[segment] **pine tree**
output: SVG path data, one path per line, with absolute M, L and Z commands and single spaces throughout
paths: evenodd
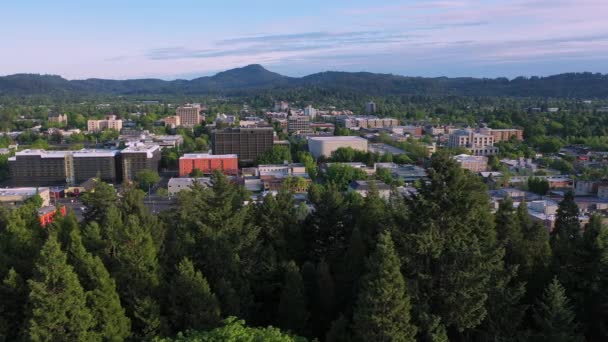
M 580 245 L 582 235 L 579 220 L 579 210 L 574 200 L 574 196 L 572 192 L 568 192 L 565 196 L 563 200 L 559 203 L 555 225 L 551 235 L 551 245 L 553 250 L 555 262 L 558 268 L 572 260 L 574 253 Z
M 381 233 L 375 250 L 370 257 L 367 266 L 368 273 L 363 278 L 353 318 L 355 334 L 360 341 L 415 341 L 417 329 L 410 322 L 410 301 L 406 288 L 405 282 L 400 270 L 401 265 L 393 244 L 390 233 Z
M 306 307 L 307 301 L 305 294 L 305 290 L 302 278 L 299 269 L 294 261 L 290 261 L 285 267 L 284 273 L 285 277 L 281 293 L 278 311 L 279 322 L 279 326 L 283 329 L 291 331 L 300 335 L 304 333 L 309 315 Z
M 86 305 L 86 296 L 73 269 L 67 262 L 66 254 L 60 250 L 60 246 L 55 236 L 51 236 L 44 245 L 41 251 L 39 259 L 36 265 L 34 276 L 28 283 L 30 288 L 29 303 L 31 309 L 27 335 L 31 341 L 82 341 L 91 339 L 91 330 L 95 323 L 93 318 Z
M 325 342 L 348 342 L 352 341 L 352 336 L 349 327 L 349 323 L 344 315 L 340 314 L 338 318 L 332 322 L 331 326 L 329 330 L 325 336 Z
M 558 280 L 554 278 L 547 288 L 541 300 L 535 308 L 533 317 L 537 330 L 537 336 L 539 341 L 571 342 L 584 340 L 579 333 L 579 327 L 575 320 L 575 315 L 566 294 L 565 290 Z
M 316 311 L 314 324 L 316 336 L 323 336 L 329 327 L 330 323 L 335 319 L 335 309 L 336 301 L 335 284 L 331 272 L 330 267 L 325 260 L 321 260 L 318 264 L 316 270 L 316 288 L 315 307 Z
M 106 341 L 121 341 L 127 338 L 130 334 L 130 321 L 127 317 L 118 295 L 115 282 L 111 277 L 100 258 L 87 252 L 83 245 L 77 225 L 76 228 L 70 232 L 69 240 L 68 257 L 75 270 L 86 293 L 87 301 L 87 306 L 90 310 L 95 320 L 95 324 L 92 330 L 102 339 Z
M 184 331 L 188 329 L 201 330 L 206 330 L 217 326 L 220 320 L 220 310 L 219 303 L 216 297 L 212 292 L 207 281 L 200 271 L 196 271 L 192 262 L 188 259 L 183 259 L 178 266 L 177 273 L 170 283 L 169 290 L 169 300 L 170 324 L 175 332 Z
M 505 249 L 505 261 L 507 265 L 518 265 L 523 262 L 524 254 L 523 246 L 524 242 L 522 228 L 513 208 L 513 204 L 512 199 L 508 198 L 501 202 L 495 216 L 496 228 L 498 241 Z
M 17 339 L 18 335 L 22 330 L 25 318 L 24 314 L 25 308 L 25 304 L 27 300 L 27 288 L 25 282 L 12 267 L 3 281 L 0 285 L 0 340 L 9 341 Z

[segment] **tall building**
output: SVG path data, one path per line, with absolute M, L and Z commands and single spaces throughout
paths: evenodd
M 216 171 L 220 171 L 228 175 L 238 175 L 238 158 L 236 154 L 222 155 L 200 154 L 192 153 L 194 154 L 184 154 L 179 160 L 179 176 L 182 177 L 190 175 L 196 168 L 206 174 L 210 174 Z
M 307 133 L 311 132 L 310 123 L 310 117 L 308 116 L 299 116 L 293 115 L 288 117 L 288 132 L 291 133 Z
M 310 137 L 308 140 L 308 145 L 310 153 L 316 158 L 323 156 L 326 157 L 331 157 L 331 154 L 339 148 L 344 147 L 350 147 L 356 150 L 367 152 L 368 148 L 368 141 L 362 138 L 353 136 L 329 136 L 327 137 Z
M 159 167 L 159 164 L 161 157 L 160 145 L 136 145 L 134 146 L 129 146 L 121 151 L 121 168 L 123 179 L 127 181 L 131 181 L 135 180 L 137 173 L 145 169 L 157 171 Z
M 224 154 L 236 154 L 241 161 L 251 162 L 258 158 L 262 154 L 272 148 L 273 144 L 274 130 L 271 128 L 230 128 L 222 130 L 214 130 L 212 137 L 212 146 L 213 154 L 219 155 Z
M 115 115 L 109 115 L 103 120 L 88 120 L 87 127 L 89 132 L 97 132 L 102 131 L 106 129 L 110 129 L 118 131 L 122 129 L 123 122 L 119 119 L 117 119 Z
M 287 111 L 289 108 L 289 103 L 284 101 L 276 101 L 274 105 L 274 111 L 277 112 Z
M 366 104 L 366 111 L 368 114 L 372 114 L 376 112 L 377 111 L 377 107 L 375 103 L 372 101 L 371 101 Z
M 486 156 L 498 154 L 498 148 L 494 146 L 494 135 L 476 133 L 472 131 L 462 130 L 458 130 L 448 136 L 448 147 L 454 148 L 461 147 L 467 148 L 473 155 L 480 156 Z
M 9 171 L 14 185 L 25 185 L 29 186 L 42 185 L 77 184 L 90 178 L 97 177 L 106 182 L 117 182 L 120 178 L 117 168 L 117 162 L 118 150 L 90 150 L 84 149 L 77 151 L 60 151 L 26 150 L 18 152 L 13 157 L 9 158 Z
M 169 127 L 173 128 L 177 127 L 181 125 L 181 121 L 179 116 L 177 115 L 173 116 L 170 116 L 163 119 L 165 126 L 169 126 Z
M 186 106 L 181 106 L 176 109 L 176 115 L 179 117 L 180 125 L 186 127 L 193 127 L 200 124 L 202 121 L 202 117 L 200 114 L 201 109 L 200 105 L 190 105 Z
M 304 108 L 304 115 L 309 116 L 310 118 L 314 120 L 314 119 L 317 115 L 317 109 L 313 108 L 312 105 L 309 105 Z

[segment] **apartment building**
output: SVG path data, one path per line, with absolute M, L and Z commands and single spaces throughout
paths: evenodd
M 493 155 L 498 153 L 498 148 L 494 146 L 494 137 L 493 135 L 477 133 L 469 130 L 457 130 L 449 135 L 447 146 L 452 148 L 463 147 L 468 149 L 474 156 L 486 156 Z
M 185 127 L 193 127 L 200 124 L 203 120 L 203 117 L 200 115 L 201 109 L 200 105 L 188 105 L 184 106 L 181 106 L 176 109 L 176 116 L 179 117 L 179 125 Z
M 461 167 L 475 173 L 482 172 L 487 170 L 488 158 L 484 156 L 475 156 L 463 154 L 454 157 L 457 163 L 459 163 Z
M 131 181 L 135 180 L 137 173 L 145 169 L 154 170 L 158 170 L 161 156 L 160 146 L 153 144 L 137 145 L 127 147 L 121 151 L 121 168 L 123 179 L 126 181 Z
M 288 119 L 288 132 L 291 133 L 307 133 L 311 132 L 310 121 L 310 117 L 308 116 L 289 116 Z
M 176 115 L 174 116 L 170 116 L 163 119 L 164 125 L 172 128 L 178 127 L 181 125 L 181 121 L 180 116 Z
M 517 141 L 523 141 L 523 130 L 514 128 L 508 129 L 501 129 L 481 128 L 479 131 L 480 134 L 491 135 L 494 140 L 494 144 L 503 141 L 507 141 L 514 137 Z
M 357 117 L 343 116 L 338 119 L 337 122 L 340 126 L 347 128 L 365 128 L 371 128 L 369 129 L 378 128 L 386 128 L 395 127 L 399 125 L 399 120 L 391 118 L 364 117 Z
M 102 131 L 108 129 L 119 131 L 123 128 L 123 121 L 119 119 L 114 115 L 108 115 L 105 119 L 101 120 L 88 120 L 87 125 L 87 130 L 90 132 L 97 132 Z
M 119 152 L 115 150 L 90 150 L 84 149 L 77 151 L 61 151 L 27 150 L 17 152 L 14 157 L 9 158 L 9 171 L 14 185 L 26 185 L 30 186 L 43 185 L 76 184 L 97 176 L 107 182 L 115 182 L 121 178 L 117 168 L 117 157 Z
M 190 175 L 196 168 L 206 174 L 211 174 L 216 171 L 220 171 L 228 175 L 238 175 L 238 158 L 236 154 L 221 155 L 201 154 L 194 153 L 190 154 L 184 154 L 179 160 L 179 176 L 182 177 Z
M 272 149 L 274 136 L 274 129 L 269 127 L 267 128 L 230 128 L 222 130 L 215 130 L 212 135 L 212 146 L 213 154 L 217 155 L 230 154 L 236 154 L 241 161 L 252 162 L 265 152 Z
M 52 124 L 57 124 L 63 126 L 67 124 L 68 120 L 67 114 L 55 113 L 50 113 L 48 117 L 48 122 Z

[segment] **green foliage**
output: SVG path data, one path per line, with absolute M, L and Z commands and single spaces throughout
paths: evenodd
M 140 189 L 147 192 L 151 186 L 153 186 L 160 181 L 160 177 L 157 171 L 147 169 L 143 169 L 136 174 L 135 180 L 138 185 Z
M 256 165 L 265 164 L 283 164 L 285 161 L 290 162 L 292 161 L 291 151 L 290 151 L 289 147 L 281 145 L 274 145 L 271 149 L 265 152 L 261 155 L 255 161 Z
M 545 196 L 548 192 L 550 188 L 549 182 L 545 179 L 533 177 L 530 177 L 527 182 L 528 188 L 530 191 L 542 196 Z
M 363 180 L 367 179 L 367 174 L 363 170 L 344 164 L 338 163 L 334 163 L 327 168 L 323 176 L 326 182 L 332 184 L 336 185 L 340 189 L 346 189 L 351 182 L 355 180 Z
M 537 330 L 538 341 L 550 341 L 567 342 L 582 341 L 584 340 L 579 331 L 579 327 L 575 320 L 575 316 L 564 288 L 555 277 L 552 282 L 548 285 L 542 298 L 538 303 L 534 311 L 533 317 Z
M 88 340 L 93 336 L 91 331 L 94 325 L 94 318 L 86 305 L 86 295 L 73 269 L 67 262 L 66 254 L 62 251 L 56 238 L 52 235 L 43 246 L 32 279 L 28 281 L 30 292 L 28 305 L 30 309 L 28 326 L 27 330 L 28 338 L 33 341 L 65 341 Z
M 285 277 L 282 288 L 280 298 L 278 310 L 279 324 L 282 329 L 296 333 L 302 334 L 305 330 L 309 315 L 306 307 L 307 301 L 303 281 L 298 268 L 294 261 L 290 261 L 285 267 Z
M 219 341 L 242 342 L 306 342 L 306 339 L 301 337 L 288 335 L 273 327 L 261 328 L 253 328 L 245 326 L 245 322 L 232 317 L 228 317 L 224 322 L 224 326 L 208 331 L 191 331 L 179 334 L 174 338 L 160 338 L 153 340 L 156 342 L 210 342 Z
M 417 329 L 410 322 L 410 302 L 405 283 L 400 269 L 401 265 L 395 250 L 390 234 L 385 232 L 380 234 L 376 248 L 368 262 L 366 275 L 363 279 L 354 314 L 354 332 L 359 341 L 415 341 Z

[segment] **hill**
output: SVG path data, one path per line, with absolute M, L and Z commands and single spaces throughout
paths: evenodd
M 225 71 L 212 76 L 186 80 L 165 81 L 157 79 L 109 80 L 103 79 L 67 80 L 59 76 L 50 75 L 18 74 L 0 77 L 0 94 L 24 96 L 33 95 L 59 95 L 63 94 L 76 95 L 179 95 L 214 94 L 231 95 L 276 89 L 303 88 L 311 87 L 376 95 L 497 96 L 573 98 L 608 98 L 608 75 L 593 73 L 568 73 L 545 77 L 519 77 L 512 80 L 505 78 L 451 78 L 443 77 L 433 78 L 400 76 L 391 74 L 378 74 L 366 72 L 337 72 L 331 71 L 318 73 L 299 78 L 288 77 L 270 71 L 259 65 L 249 65 L 244 67 Z

